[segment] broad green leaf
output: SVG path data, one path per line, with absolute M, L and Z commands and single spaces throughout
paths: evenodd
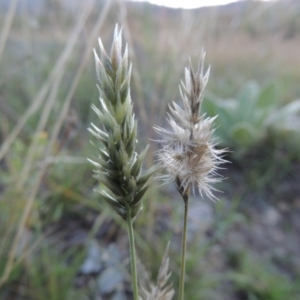
M 248 81 L 240 90 L 237 94 L 236 96 L 238 100 L 243 99 L 247 100 L 256 99 L 258 96 L 260 91 L 260 87 L 256 81 Z
M 259 132 L 250 124 L 245 122 L 240 122 L 231 127 L 230 131 L 229 132 L 230 137 L 234 140 L 235 143 L 241 146 L 246 147 L 250 146 L 257 142 L 259 140 L 260 136 Z
M 275 126 L 279 127 L 281 122 L 286 122 L 286 119 L 290 118 L 291 116 L 295 116 L 298 114 L 300 114 L 300 99 L 298 99 L 282 107 L 271 114 L 270 115 L 266 120 L 265 123 L 266 126 Z
M 268 110 L 275 106 L 277 104 L 277 100 L 276 95 L 274 84 L 269 84 L 263 89 L 262 90 L 259 95 L 257 101 L 257 108 L 266 109 Z
M 203 112 L 207 113 L 207 115 L 211 117 L 217 115 L 216 106 L 215 100 L 213 95 L 210 95 L 205 97 L 202 103 L 201 108 L 203 111 Z
M 249 81 L 243 89 L 237 94 L 238 108 L 236 114 L 237 112 L 237 118 L 238 116 L 241 121 L 250 121 L 253 115 L 253 113 L 256 107 L 256 103 L 260 88 L 259 87 L 257 83 L 253 81 Z

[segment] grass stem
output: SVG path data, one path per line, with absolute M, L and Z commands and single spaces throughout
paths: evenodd
M 126 209 L 127 211 L 127 219 L 129 240 L 130 248 L 130 249 L 131 271 L 133 292 L 134 298 L 134 300 L 138 300 L 139 299 L 138 294 L 138 290 L 137 273 L 136 262 L 135 245 L 134 238 L 133 221 L 131 215 L 131 209 L 128 205 Z
M 186 258 L 187 238 L 187 225 L 188 207 L 188 203 L 189 197 L 188 193 L 184 193 L 186 194 L 183 194 L 184 206 L 184 219 L 183 232 L 182 241 L 181 260 L 181 272 L 180 276 L 179 295 L 179 300 L 183 300 L 184 298 L 184 288 L 185 274 Z

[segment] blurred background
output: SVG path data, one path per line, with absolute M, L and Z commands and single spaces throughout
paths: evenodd
M 172 101 L 181 102 L 178 87 L 190 57 L 195 69 L 203 47 L 206 52 L 206 64 L 212 68 L 202 109 L 209 116 L 217 115 L 215 135 L 220 147 L 231 149 L 226 158 L 230 162 L 219 172 L 226 179 L 216 186 L 219 201 L 213 202 L 196 194 L 190 203 L 186 292 L 186 300 L 269 300 L 300 299 L 300 55 L 300 2 L 296 0 L 281 0 L 269 2 L 242 1 L 226 5 L 185 10 L 153 5 L 146 2 L 117 1 L 17 0 L 0 0 L 0 260 L 0 299 L 60 300 L 65 299 L 132 299 L 128 261 L 128 246 L 126 230 L 122 221 L 100 198 L 94 190 L 100 186 L 92 176 L 93 167 L 85 159 L 96 154 L 87 132 L 90 122 L 101 125 L 89 106 L 99 101 L 92 49 L 98 49 L 97 38 L 101 37 L 105 48 L 109 51 L 116 22 L 123 26 L 124 43 L 128 43 L 133 69 L 131 93 L 138 122 L 139 150 L 149 143 L 150 147 L 144 168 L 152 166 L 159 146 L 151 140 L 159 138 L 153 131 L 153 125 L 168 126 L 166 119 L 167 105 Z M 171 280 L 177 290 L 178 283 L 183 203 L 173 184 L 163 185 L 156 181 L 144 199 L 144 208 L 135 223 L 140 280 L 155 280 L 166 243 L 171 240 L 170 257 Z

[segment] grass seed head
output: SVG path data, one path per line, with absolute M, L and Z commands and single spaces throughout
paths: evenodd
M 213 128 L 213 122 L 216 117 L 212 118 L 205 118 L 205 114 L 201 114 L 201 106 L 204 95 L 204 90 L 207 84 L 209 76 L 210 68 L 204 73 L 204 62 L 205 54 L 202 50 L 202 53 L 197 72 L 194 72 L 190 61 L 189 68 L 185 68 L 185 83 L 181 82 L 179 87 L 183 105 L 183 108 L 174 102 L 169 107 L 170 112 L 167 119 L 171 129 L 169 130 L 159 127 L 153 127 L 157 132 L 162 135 L 162 148 L 158 153 L 158 158 L 163 167 L 167 170 L 168 174 L 162 177 L 168 181 L 175 180 L 177 188 L 184 199 L 188 198 L 190 189 L 199 191 L 201 195 L 205 194 L 210 198 L 215 198 L 212 192 L 213 189 L 212 184 L 220 180 L 216 172 L 220 164 L 226 161 L 221 157 L 226 150 L 217 150 L 212 138 Z
M 157 281 L 155 285 L 151 284 L 148 288 L 143 287 L 142 290 L 142 297 L 140 297 L 140 300 L 169 300 L 173 299 L 174 294 L 175 294 L 172 283 L 169 283 L 169 281 L 171 274 L 169 271 L 169 259 L 168 255 L 170 243 L 168 243 L 168 244 L 164 253 L 164 254 L 158 274 Z
M 116 24 L 110 57 L 105 50 L 99 38 L 100 58 L 94 49 L 96 68 L 99 81 L 98 87 L 100 96 L 98 106 L 92 105 L 93 110 L 99 118 L 100 124 L 100 128 L 93 124 L 88 130 L 95 138 L 98 149 L 98 156 L 89 161 L 96 167 L 95 176 L 106 188 L 98 191 L 101 195 L 115 210 L 122 218 L 126 219 L 126 211 L 129 206 L 131 210 L 131 217 L 135 218 L 141 208 L 143 194 L 147 191 L 149 179 L 154 172 L 153 168 L 142 174 L 142 165 L 148 147 L 140 154 L 136 153 L 137 127 L 137 123 L 134 117 L 130 90 L 131 64 L 128 63 L 128 50 L 127 45 L 122 55 L 122 29 L 121 31 Z

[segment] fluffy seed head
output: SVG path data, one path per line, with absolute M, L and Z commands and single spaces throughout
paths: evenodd
M 210 68 L 204 74 L 204 62 L 205 54 L 202 50 L 202 53 L 197 72 L 194 72 L 190 63 L 189 68 L 185 68 L 185 83 L 181 82 L 180 91 L 183 107 L 174 102 L 169 107 L 170 112 L 167 119 L 171 129 L 168 130 L 161 127 L 153 127 L 163 137 L 161 141 L 162 148 L 158 153 L 158 158 L 162 165 L 167 170 L 168 174 L 162 177 L 168 181 L 175 180 L 178 189 L 184 199 L 188 198 L 190 189 L 197 189 L 201 195 L 205 194 L 210 198 L 215 198 L 212 192 L 213 188 L 211 184 L 220 180 L 216 173 L 218 166 L 226 161 L 222 158 L 222 154 L 227 150 L 220 150 L 216 149 L 212 138 L 213 128 L 213 123 L 216 117 L 212 118 L 205 118 L 205 114 L 201 114 L 201 106 L 203 99 L 205 87 L 208 81 Z

